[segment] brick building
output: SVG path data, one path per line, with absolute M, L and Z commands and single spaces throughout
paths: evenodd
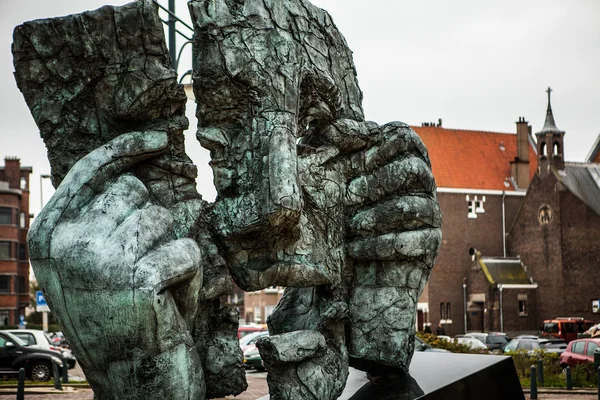
M 600 279 L 600 223 L 600 149 L 600 137 L 596 142 L 585 163 L 564 162 L 564 133 L 556 127 L 549 99 L 545 124 L 534 140 L 530 127 L 524 118 L 519 118 L 515 134 L 445 129 L 439 123 L 413 127 L 427 146 L 438 188 L 438 196 L 443 216 L 443 239 L 440 253 L 428 284 L 419 303 L 419 330 L 428 322 L 434 327 L 441 322 L 447 334 L 454 335 L 468 331 L 504 331 L 510 334 L 538 332 L 543 320 L 559 316 L 578 317 L 599 321 Z
M 31 167 L 21 167 L 19 159 L 15 158 L 5 158 L 5 166 L 0 168 L 0 326 L 18 324 L 19 316 L 25 314 L 25 309 L 29 304 L 29 265 L 26 241 L 30 218 L 29 209 L 29 177 L 32 171 Z
M 271 286 L 271 287 L 261 290 L 253 292 L 245 292 L 245 322 L 250 323 L 265 324 L 269 315 L 270 316 L 283 294 L 283 287 L 275 286 Z
M 453 335 L 465 332 L 465 317 L 479 321 L 488 321 L 481 330 L 490 331 L 489 318 L 480 318 L 478 312 L 483 314 L 492 313 L 488 306 L 496 304 L 485 291 L 481 291 L 471 280 L 470 273 L 473 263 L 472 256 L 469 252 L 472 248 L 489 257 L 503 257 L 507 255 L 505 235 L 520 207 L 530 181 L 535 172 L 536 146 L 531 134 L 531 129 L 523 117 L 516 124 L 516 133 L 505 133 L 451 129 L 442 128 L 441 123 L 430 123 L 412 127 L 427 146 L 438 188 L 438 197 L 443 215 L 442 232 L 442 246 L 430 279 L 419 302 L 418 329 L 422 330 L 425 323 L 431 324 L 433 330 L 441 322 L 447 334 Z
M 539 327 L 545 319 L 551 319 L 558 316 L 587 318 L 599 322 L 598 305 L 600 294 L 600 166 L 598 162 L 598 140 L 594 146 L 586 163 L 564 162 L 564 142 L 565 132 L 557 129 L 549 99 L 546 121 L 542 130 L 537 134 L 538 158 L 538 167 L 523 203 L 509 232 L 508 240 L 511 253 L 520 255 L 530 274 L 540 285 L 537 295 L 537 315 L 535 327 Z

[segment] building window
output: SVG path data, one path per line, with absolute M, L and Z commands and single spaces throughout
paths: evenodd
M 0 207 L 0 224 L 8 225 L 12 224 L 12 209 L 10 208 L 4 207 Z
M 7 326 L 9 325 L 10 311 L 6 310 L 0 310 L 0 326 Z
M 551 207 L 547 205 L 544 205 L 539 209 L 538 218 L 540 225 L 545 225 L 549 224 L 552 220 L 552 211 Z
M 23 229 L 26 228 L 26 216 L 24 212 L 20 212 L 19 226 Z
M 25 284 L 25 277 L 20 276 L 18 277 L 17 278 L 17 293 L 28 293 L 28 291 Z
M 2 275 L 4 276 L 0 276 L 0 293 L 9 293 L 10 291 L 10 276 Z
M 486 200 L 486 198 L 485 196 L 481 196 L 483 197 L 479 199 L 478 196 L 476 196 L 474 197 L 475 207 L 475 212 L 479 214 L 484 213 L 485 213 L 484 204 Z
M 28 260 L 27 259 L 26 254 L 26 245 L 24 244 L 19 244 L 19 260 L 24 261 Z
M 559 156 L 560 150 L 560 146 L 558 142 L 555 142 L 553 146 L 553 155 L 555 156 Z
M 7 241 L 0 241 L 0 259 L 10 259 L 11 257 L 11 251 L 12 243 Z
M 449 303 L 440 303 L 440 319 L 441 319 L 440 323 L 445 324 L 450 324 L 452 323 L 451 310 L 451 303 L 447 302 Z
M 261 323 L 261 307 L 257 306 L 255 306 L 254 309 L 254 322 L 257 323 Z
M 541 152 L 540 150 L 541 158 L 543 159 L 547 157 L 547 149 L 546 144 L 547 143 L 543 142 L 541 144 Z
M 20 178 L 20 189 L 23 190 L 27 189 L 27 181 L 26 177 L 22 176 Z
M 600 313 L 600 300 L 592 300 L 592 312 L 595 313 Z
M 476 196 L 471 197 L 467 194 L 466 199 L 468 206 L 468 219 L 476 219 L 478 214 L 485 213 L 484 204 L 486 200 L 485 196 L 480 197 Z
M 528 315 L 527 294 L 518 294 L 518 310 L 519 316 L 526 316 Z

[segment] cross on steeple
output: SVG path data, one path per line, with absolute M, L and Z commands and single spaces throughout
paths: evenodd
M 546 92 L 548 93 L 548 101 L 550 105 L 550 101 L 552 89 L 549 86 Z

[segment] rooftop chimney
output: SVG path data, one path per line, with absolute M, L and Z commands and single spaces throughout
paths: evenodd
M 520 189 L 527 189 L 530 183 L 529 156 L 529 150 L 530 142 L 529 144 L 530 126 L 524 117 L 519 117 L 516 123 L 516 129 L 517 153 L 513 161 L 511 161 L 511 176 L 516 185 Z

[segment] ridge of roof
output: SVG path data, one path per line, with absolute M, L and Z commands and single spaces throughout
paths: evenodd
M 442 126 L 426 126 L 414 125 L 410 125 L 411 129 L 415 130 L 415 128 L 420 129 L 441 129 L 449 131 L 458 131 L 468 133 L 477 133 L 494 134 L 511 135 L 516 136 L 516 132 L 502 132 L 494 131 L 480 130 L 470 129 L 454 128 L 450 128 Z
M 587 156 L 586 157 L 586 161 L 589 162 L 593 162 L 593 161 L 596 157 L 600 151 L 600 134 L 599 134 L 589 152 Z

